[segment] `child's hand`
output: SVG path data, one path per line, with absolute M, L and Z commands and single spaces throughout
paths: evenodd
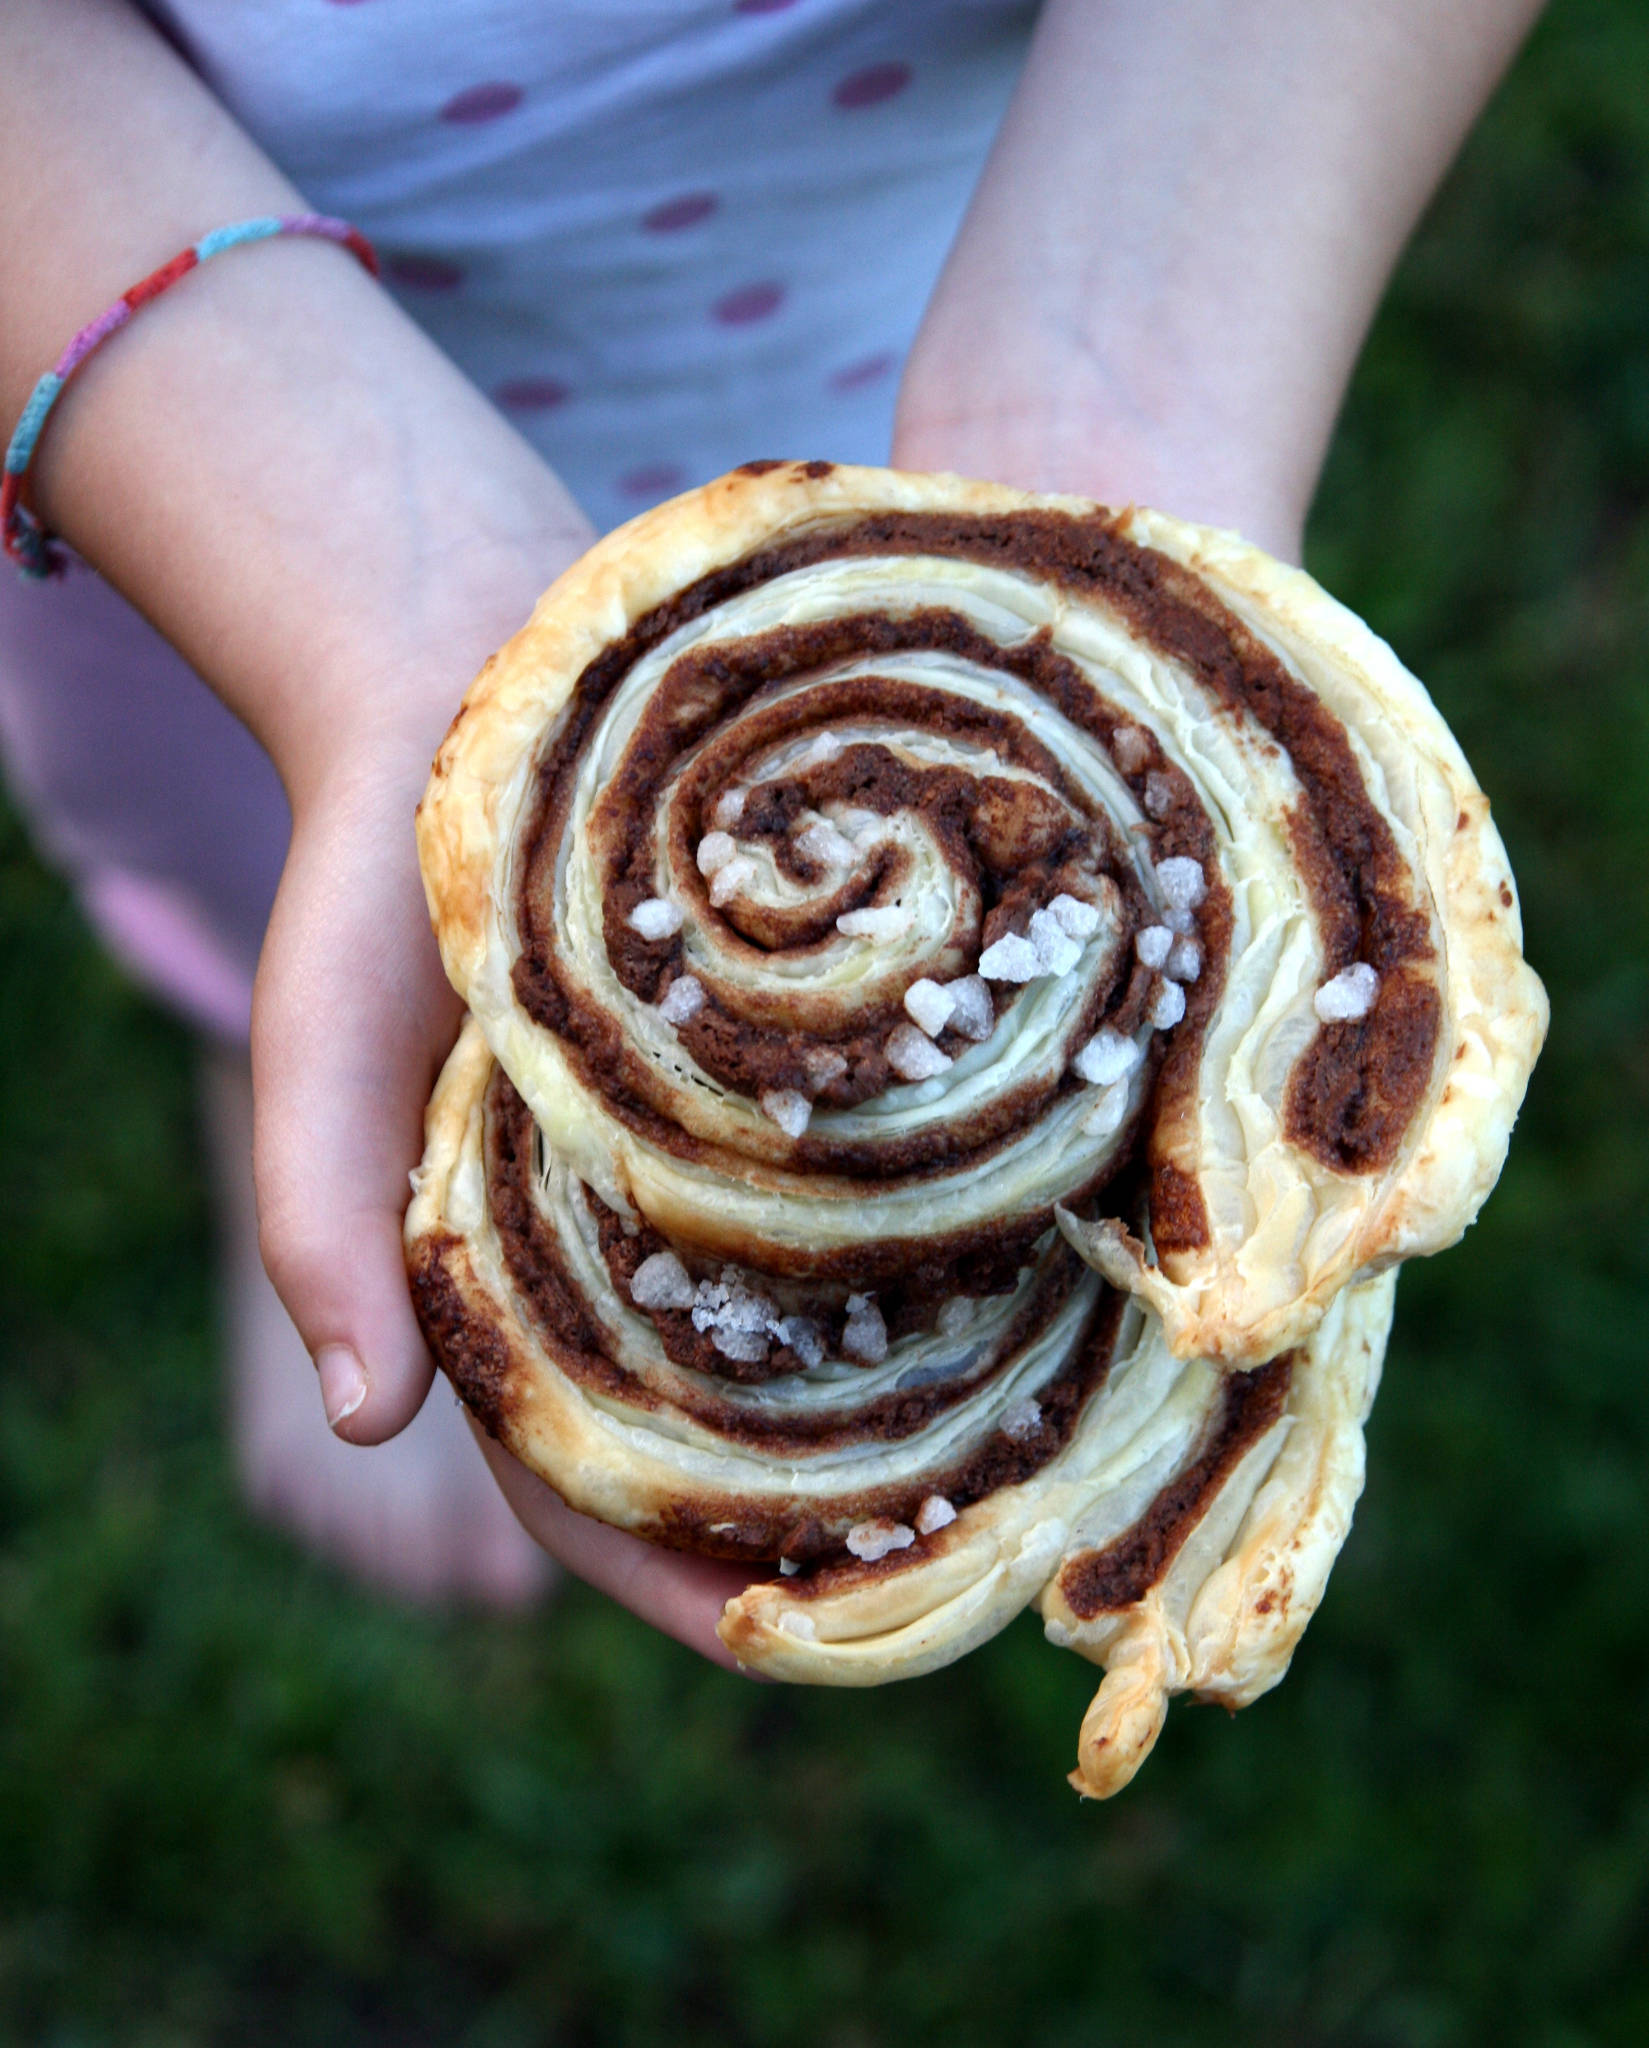
M 351 1442 L 379 1442 L 402 1429 L 422 1403 L 433 1371 L 408 1300 L 400 1245 L 409 1174 L 422 1152 L 422 1115 L 430 1084 L 456 1033 L 460 1007 L 445 980 L 428 922 L 412 844 L 411 818 L 424 782 L 413 747 L 359 741 L 339 757 L 324 785 L 296 802 L 292 841 L 258 971 L 253 1014 L 255 1157 L 261 1245 L 267 1269 L 315 1360 L 328 1423 Z
M 254 1017 L 257 1175 L 263 1250 L 270 1273 L 316 1358 L 328 1420 L 351 1443 L 377 1444 L 411 1420 L 429 1389 L 432 1368 L 409 1305 L 400 1245 L 409 1171 L 422 1153 L 422 1112 L 434 1073 L 456 1034 L 459 1008 L 438 963 L 412 850 L 410 820 L 428 765 L 423 747 L 389 731 L 342 751 L 324 785 L 298 804 L 292 847 L 259 970 Z M 576 1514 L 495 1444 L 480 1440 L 495 1476 L 527 1532 L 563 1564 L 652 1623 L 721 1662 L 732 1662 L 714 1635 L 722 1605 L 750 1578 L 741 1568 L 674 1555 Z

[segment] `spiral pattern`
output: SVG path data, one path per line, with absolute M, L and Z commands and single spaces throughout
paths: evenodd
M 544 759 L 517 888 L 522 949 L 512 976 L 523 1011 L 566 1048 L 570 1079 L 599 1117 L 622 1121 L 657 1193 L 648 1213 L 763 1267 L 879 1284 L 916 1256 L 980 1254 L 1040 1234 L 1056 1203 L 1099 1188 L 1121 1154 L 1161 1053 L 1150 1026 L 1173 984 L 1141 959 L 1139 939 L 1169 913 L 1158 874 L 1177 855 L 1201 907 L 1185 913 L 1184 971 L 1199 1016 L 1219 986 L 1229 914 L 1206 813 L 1138 726 L 1135 782 L 1172 786 L 1172 809 L 1149 822 L 1093 729 L 1010 683 L 1060 660 L 1039 649 L 1017 661 L 973 622 L 984 608 L 973 591 L 920 588 L 916 607 L 894 620 L 861 569 L 830 565 L 808 577 L 801 620 L 794 592 L 769 582 L 717 606 L 711 644 L 682 648 L 679 634 L 635 662 L 584 735 L 569 731 Z M 1076 1080 L 1073 1062 L 1103 1029 L 1133 1076 L 1116 1096 Z M 559 1147 L 578 1148 L 589 1125 L 550 1111 L 544 1127 Z M 867 1237 L 862 1203 L 873 1187 L 879 1228 Z
M 420 817 L 421 854 L 445 961 L 474 1018 L 439 1085 L 408 1234 L 416 1298 L 437 1353 L 484 1422 L 578 1506 L 663 1541 L 786 1569 L 729 1611 L 727 1639 L 779 1675 L 861 1683 L 944 1661 L 1039 1596 L 1051 1631 L 1111 1669 L 1084 1745 L 1084 1789 L 1112 1789 L 1148 1745 L 1168 1693 L 1189 1681 L 1238 1702 L 1278 1676 L 1348 1521 L 1391 1290 L 1361 1276 L 1457 1236 L 1492 1183 L 1544 1021 L 1538 985 L 1520 960 L 1512 884 L 1482 796 L 1419 685 L 1316 586 L 1228 539 L 1164 520 L 937 479 L 759 464 L 609 536 L 483 674 L 441 753 Z M 1208 1635 L 1209 1615 L 1264 1581 L 1267 1616 Z

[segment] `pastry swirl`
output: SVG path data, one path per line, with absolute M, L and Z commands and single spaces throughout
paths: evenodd
M 472 1016 L 437 1090 L 407 1238 L 416 1299 L 437 1354 L 482 1422 L 578 1507 L 658 1540 L 792 1571 L 731 1604 L 723 1631 L 740 1656 L 781 1676 L 863 1684 L 947 1661 L 1038 1597 L 1051 1632 L 1109 1667 L 1083 1745 L 1083 1789 L 1114 1790 L 1150 1745 L 1168 1693 L 1189 1686 L 1238 1704 L 1279 1677 L 1347 1526 L 1392 1298 L 1385 1267 L 1458 1237 L 1492 1184 L 1545 1022 L 1540 986 L 1521 960 L 1515 894 L 1487 805 L 1429 699 L 1384 646 L 1307 580 L 1224 534 L 958 480 L 762 463 L 643 517 L 591 550 L 480 677 L 442 748 L 419 817 L 420 851 L 443 959 Z
M 720 1632 L 741 1661 L 778 1679 L 863 1687 L 934 1670 L 987 1639 L 1034 1601 L 1051 1640 L 1107 1667 L 1085 1722 L 1073 1784 L 1088 1796 L 1107 1797 L 1127 1783 L 1155 1740 L 1174 1692 L 1242 1706 L 1280 1680 L 1349 1527 L 1363 1472 L 1362 1426 L 1378 1380 L 1396 1283 L 1392 1272 L 1345 1289 L 1306 1343 L 1249 1373 L 1172 1355 L 1159 1317 L 1085 1268 L 1057 1232 L 1047 1232 L 1007 1294 L 947 1296 L 911 1331 L 890 1290 L 886 1353 L 874 1360 L 842 1345 L 846 1319 L 812 1299 L 828 1351 L 821 1365 L 751 1380 L 706 1359 L 682 1360 L 692 1309 L 638 1302 L 636 1278 L 655 1240 L 639 1220 L 617 1218 L 550 1152 L 471 1019 L 429 1105 L 427 1150 L 408 1217 L 409 1269 L 421 1323 L 449 1378 L 484 1427 L 580 1510 L 659 1543 L 781 1568 L 728 1604 Z M 779 1282 L 745 1270 L 745 1288 L 792 1314 Z

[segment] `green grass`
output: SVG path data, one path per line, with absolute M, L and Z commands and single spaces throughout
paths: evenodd
M 1552 990 L 1555 1025 L 1501 1188 L 1462 1248 L 1407 1275 L 1356 1530 L 1286 1686 L 1235 1720 L 1181 1706 L 1140 1782 L 1108 1808 L 1080 1807 L 1062 1783 L 1092 1675 L 1022 1624 L 953 1671 L 871 1697 L 750 1688 L 707 1668 L 581 1589 L 527 1621 L 430 1620 L 363 1599 L 250 1524 L 236 1502 L 220 1433 L 208 1242 L 185 1040 L 106 967 L 12 826 L 0 833 L 0 1228 L 6 1283 L 0 1366 L 0 2041 L 52 2048 L 580 2043 L 1067 2048 L 1136 2043 L 1575 2048 L 1649 2041 L 1649 1772 L 1646 1757 L 1649 1251 L 1649 12 L 1631 0 L 1560 0 L 1491 113 L 1405 264 L 1362 364 L 1313 528 L 1312 565 L 1426 676 L 1494 800 L 1523 888 L 1530 952 Z

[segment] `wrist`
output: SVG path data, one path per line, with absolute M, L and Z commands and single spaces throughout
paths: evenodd
M 524 624 L 543 591 L 590 543 L 591 531 L 551 508 L 547 517 L 504 540 L 470 531 L 413 568 L 382 579 L 373 606 L 351 605 L 308 629 L 300 679 L 283 687 L 270 677 L 240 678 L 221 694 L 249 705 L 248 718 L 274 760 L 296 815 L 335 801 L 356 802 L 364 782 L 419 798 L 436 750 L 472 682 L 495 650 Z
M 154 303 L 86 367 L 55 414 L 32 477 L 36 509 L 145 614 L 265 745 L 297 806 L 336 774 L 336 757 L 377 750 L 386 769 L 404 758 L 427 764 L 469 681 L 492 650 L 521 624 L 546 585 L 590 540 L 588 524 L 544 462 L 345 256 L 315 241 L 281 240 L 210 263 Z
M 1030 490 L 1075 495 L 1118 507 L 1137 502 L 1198 523 L 1230 529 L 1284 559 L 1297 561 L 1317 464 L 1276 441 L 1262 443 L 1222 421 L 1188 389 L 1155 399 L 1126 377 L 1089 361 L 1030 372 L 1020 368 L 997 389 L 980 393 L 966 369 L 925 354 L 919 341 L 901 391 L 892 451 L 896 466 L 918 470 L 950 470 Z

